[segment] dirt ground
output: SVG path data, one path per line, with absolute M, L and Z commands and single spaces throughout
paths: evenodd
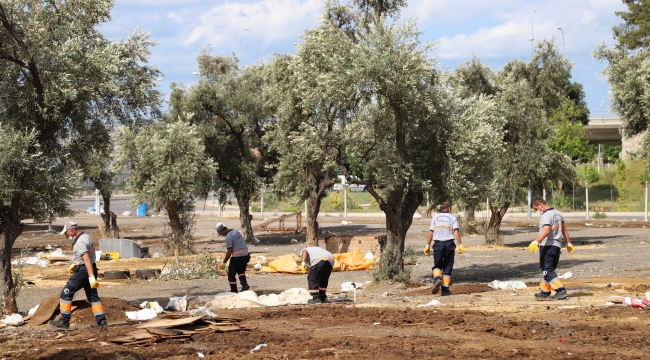
M 332 273 L 328 290 L 330 298 L 339 300 L 326 305 L 230 310 L 216 310 L 218 315 L 240 317 L 251 330 L 245 332 L 198 334 L 188 339 L 173 339 L 147 346 L 112 345 L 108 340 L 132 331 L 135 325 L 126 322 L 125 313 L 144 300 L 157 300 L 164 306 L 170 296 L 214 294 L 228 290 L 225 278 L 162 281 L 156 280 L 101 280 L 100 292 L 112 325 L 106 329 L 89 329 L 93 316 L 82 293 L 76 299 L 71 331 L 54 331 L 43 327 L 7 327 L 0 330 L 0 359 L 110 359 L 199 359 L 198 352 L 210 359 L 232 359 L 245 357 L 253 359 L 371 358 L 382 359 L 407 358 L 465 358 L 500 359 L 504 358 L 647 359 L 650 352 L 650 310 L 625 307 L 619 304 L 624 296 L 642 298 L 650 289 L 650 232 L 642 222 L 621 226 L 615 222 L 568 223 L 576 251 L 573 255 L 562 253 L 558 273 L 572 272 L 574 277 L 564 281 L 571 297 L 562 301 L 533 301 L 540 275 L 536 254 L 530 254 L 525 248 L 535 235 L 534 221 L 509 222 L 502 227 L 504 246 L 485 246 L 481 237 L 464 237 L 465 253 L 457 257 L 452 278 L 452 296 L 431 295 L 431 259 L 421 255 L 430 220 L 415 220 L 407 236 L 407 247 L 413 249 L 410 284 L 368 285 L 359 291 L 356 304 L 351 301 L 352 294 L 339 293 L 343 281 L 368 282 L 372 276 L 370 271 Z M 46 297 L 58 294 L 67 280 L 65 265 L 47 267 L 25 266 L 25 275 L 33 284 L 24 289 L 18 299 L 19 310 L 26 311 Z M 123 237 L 140 241 L 153 253 L 162 251 L 159 244 L 160 218 L 119 218 Z M 261 244 L 252 248 L 253 258 L 260 255 L 271 257 L 298 252 L 304 245 L 304 234 L 256 234 Z M 263 274 L 251 271 L 248 276 L 253 290 L 259 294 L 276 293 L 292 287 L 306 287 L 305 275 Z M 195 248 L 219 256 L 225 251 L 223 241 L 212 230 L 217 220 L 238 229 L 238 219 L 200 217 Z M 331 234 L 364 234 L 382 232 L 383 224 L 375 219 L 349 219 L 350 225 L 340 225 L 341 218 L 320 219 L 324 236 Z M 62 236 L 48 233 L 43 225 L 29 224 L 13 250 L 16 254 L 27 245 L 38 250 L 48 245 L 61 245 L 69 255 L 69 245 Z M 129 270 L 164 267 L 171 259 L 163 258 L 98 261 L 100 272 L 110 269 Z M 491 280 L 522 280 L 529 288 L 518 290 L 494 290 L 486 285 Z M 77 219 L 87 232 L 97 239 L 97 219 L 87 215 Z M 417 307 L 433 299 L 441 301 L 439 306 Z M 251 354 L 251 349 L 260 344 L 268 345 Z M 57 221 L 56 231 L 68 219 Z

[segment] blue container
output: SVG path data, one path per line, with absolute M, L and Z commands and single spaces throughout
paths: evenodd
M 138 216 L 142 217 L 147 216 L 147 208 L 148 204 L 146 203 L 141 203 L 138 207 L 137 212 L 137 216 Z

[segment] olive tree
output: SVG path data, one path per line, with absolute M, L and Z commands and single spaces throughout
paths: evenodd
M 432 44 L 422 44 L 417 40 L 420 33 L 413 22 L 389 25 L 384 22 L 358 34 L 359 41 L 353 50 L 353 67 L 350 71 L 350 76 L 357 81 L 360 99 L 357 112 L 344 127 L 345 151 L 348 155 L 337 160 L 348 181 L 353 184 L 364 184 L 386 216 L 387 242 L 382 261 L 385 265 L 388 278 L 396 278 L 403 269 L 403 254 L 405 237 L 425 193 L 435 188 L 442 188 L 442 170 L 446 167 L 445 142 L 448 136 L 448 125 L 447 92 L 443 75 L 436 67 L 436 60 L 426 52 L 432 50 Z
M 0 182 L 11 185 L 0 200 L 0 286 L 5 297 L 6 312 L 16 312 L 15 298 L 11 292 L 14 286 L 11 271 L 11 248 L 23 229 L 22 219 L 44 219 L 68 214 L 66 200 L 71 198 L 80 181 L 74 160 L 75 139 L 87 148 L 99 145 L 99 141 L 114 123 L 133 123 L 156 112 L 161 95 L 153 88 L 160 71 L 148 65 L 150 41 L 148 35 L 138 30 L 118 42 L 108 41 L 96 28 L 109 20 L 113 0 L 81 1 L 0 1 L 0 114 L 4 135 L 23 145 L 22 158 L 15 158 L 15 167 L 2 173 L 3 178 Z M 3 152 L 1 156 L 10 156 L 11 152 Z
M 267 70 L 267 90 L 271 99 L 276 103 L 275 122 L 267 137 L 279 156 L 274 184 L 275 189 L 307 201 L 307 242 L 312 246 L 318 246 L 318 224 L 317 219 L 322 199 L 326 196 L 328 190 L 338 181 L 336 159 L 341 157 L 342 124 L 353 114 L 356 103 L 356 81 L 350 74 L 353 43 L 346 33 L 324 16 L 320 27 L 307 31 L 304 35 L 305 42 L 299 46 L 296 56 L 277 56 Z
M 197 130 L 203 141 L 206 153 L 219 166 L 214 174 L 215 188 L 224 190 L 220 192 L 223 201 L 226 190 L 232 189 L 239 207 L 241 228 L 247 243 L 254 243 L 254 239 L 249 210 L 251 200 L 255 198 L 271 176 L 267 165 L 274 162 L 274 155 L 262 140 L 272 119 L 273 110 L 265 98 L 264 65 L 255 65 L 240 69 L 234 57 L 209 55 L 209 49 L 203 49 L 198 58 L 201 77 L 197 85 L 187 88 L 173 84 L 170 100 L 172 120 L 182 119 L 184 113 L 192 113 L 189 123 L 197 125 Z
M 127 187 L 133 192 L 132 205 L 144 202 L 148 203 L 155 211 L 164 210 L 168 218 L 169 231 L 164 242 L 165 247 L 177 257 L 192 250 L 192 233 L 194 222 L 194 196 L 207 194 L 206 188 L 210 175 L 216 170 L 212 160 L 206 157 L 203 141 L 196 127 L 186 122 L 179 121 L 170 123 L 160 122 L 140 128 L 122 127 L 115 133 L 116 155 L 112 169 L 121 169 L 129 163 L 133 169 Z

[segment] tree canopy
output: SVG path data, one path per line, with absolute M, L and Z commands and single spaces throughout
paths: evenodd
M 150 56 L 149 47 L 154 45 L 147 34 L 138 29 L 117 43 L 104 39 L 97 27 L 110 19 L 113 0 L 81 1 L 20 1 L 0 1 L 0 113 L 3 135 L 25 145 L 24 159 L 38 158 L 39 162 L 19 161 L 20 171 L 5 172 L 0 183 L 12 184 L 12 189 L 0 203 L 0 233 L 4 237 L 0 249 L 0 270 L 3 289 L 13 288 L 10 264 L 11 248 L 22 231 L 22 219 L 65 214 L 66 204 L 80 178 L 72 159 L 101 145 L 114 123 L 130 124 L 157 115 L 161 96 L 155 88 L 155 80 L 160 74 L 156 68 L 147 64 Z M 15 299 L 9 293 L 6 299 L 7 311 L 15 311 Z
M 619 46 L 628 50 L 645 49 L 650 45 L 650 0 L 621 0 L 628 7 L 628 11 L 618 11 L 614 13 L 621 18 L 625 23 L 613 27 L 613 34 L 615 39 L 619 42 Z

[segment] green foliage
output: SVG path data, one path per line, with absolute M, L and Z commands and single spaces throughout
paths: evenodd
M 209 48 L 203 48 L 198 57 L 198 61 L 200 76 L 198 84 L 188 88 L 173 83 L 170 98 L 171 112 L 169 121 L 176 122 L 187 121 L 196 126 L 197 135 L 204 147 L 206 155 L 215 163 L 219 165 L 214 171 L 214 186 L 209 185 L 220 192 L 220 203 L 226 202 L 226 190 L 232 189 L 240 207 L 240 219 L 243 225 L 242 232 L 247 242 L 254 242 L 248 211 L 251 199 L 255 198 L 271 177 L 273 168 L 268 165 L 274 162 L 274 154 L 262 139 L 272 120 L 273 109 L 264 94 L 264 65 L 255 65 L 240 69 L 236 58 L 228 56 L 212 56 Z
M 612 110 L 620 115 L 622 123 L 622 134 L 627 138 L 642 134 L 644 135 L 640 155 L 646 159 L 650 158 L 650 153 L 648 152 L 650 141 L 650 132 L 646 132 L 650 119 L 650 103 L 646 100 L 650 95 L 647 79 L 650 78 L 650 52 L 646 51 L 631 52 L 622 48 L 609 49 L 602 45 L 594 50 L 593 57 L 600 61 L 607 61 L 608 63 L 603 74 L 608 77 L 608 81 L 611 85 L 611 96 Z
M 610 162 L 614 162 L 618 161 L 620 152 L 621 152 L 621 146 L 619 145 L 610 145 L 602 144 L 601 147 L 601 158 Z M 596 149 L 597 145 L 593 145 L 596 152 Z
M 646 169 L 638 176 L 638 178 L 639 182 L 644 185 L 645 185 L 645 183 L 650 181 L 650 170 Z
M 342 212 L 344 209 L 344 201 L 342 192 L 332 192 L 325 198 L 324 198 L 321 204 L 321 210 L 328 212 Z M 357 209 L 361 208 L 351 196 L 348 192 L 347 197 L 347 206 L 348 210 Z
M 269 209 L 273 209 L 277 207 L 278 205 L 278 196 L 273 193 L 265 193 L 264 196 L 264 207 Z
M 382 253 L 379 262 L 379 266 L 372 271 L 371 275 L 373 283 L 377 284 L 382 282 L 397 283 L 411 283 L 411 268 L 398 267 L 395 263 L 394 260 L 395 255 L 392 247 L 385 247 Z
M 202 253 L 195 257 L 187 258 L 180 261 L 174 261 L 169 264 L 165 263 L 162 269 L 170 269 L 169 274 L 161 275 L 156 279 L 165 280 L 176 280 L 199 279 L 218 279 L 223 272 L 218 267 L 222 258 L 213 255 L 208 253 Z
M 256 205 L 252 205 L 251 207 L 251 211 L 254 212 L 261 212 L 261 207 Z
M 628 7 L 628 11 L 618 11 L 614 13 L 624 21 L 623 24 L 613 27 L 613 34 L 615 39 L 619 42 L 619 46 L 629 50 L 642 49 L 647 49 L 650 44 L 650 1 L 646 0 L 623 0 L 622 2 Z
M 12 294 L 10 295 L 15 299 L 24 287 L 26 286 L 27 280 L 23 273 L 23 269 L 25 265 L 25 259 L 30 253 L 32 249 L 28 245 L 25 249 L 21 249 L 20 254 L 15 257 L 16 265 L 11 265 L 13 282 L 14 286 L 10 289 L 7 289 L 5 284 L 0 284 L 0 314 L 4 314 L 7 298 L 6 299 L 7 294 Z
M 596 212 L 593 214 L 593 218 L 596 219 L 606 219 L 607 217 L 606 213 L 602 212 Z
M 621 160 L 619 160 L 616 165 L 617 165 L 616 186 L 619 196 L 617 201 L 618 205 L 618 211 L 627 211 L 625 192 L 626 190 L 626 183 L 625 185 L 626 177 L 626 168 L 625 163 Z
M 585 163 L 590 162 L 594 154 L 594 148 L 585 138 L 585 132 L 583 124 L 579 120 L 581 114 L 579 110 L 575 105 L 575 101 L 567 99 L 560 107 L 556 109 L 551 117 L 551 121 L 554 123 L 558 133 L 555 137 L 551 146 L 553 150 L 560 152 L 570 157 L 573 161 L 577 161 L 581 163 Z
M 578 171 L 578 176 L 581 182 L 586 182 L 590 184 L 593 184 L 599 181 L 601 177 L 600 176 L 596 167 L 586 165 L 581 167 L 581 171 Z
M 0 1 L 0 109 L 3 137 L 14 138 L 14 142 L 23 142 L 18 151 L 0 151 L 0 158 L 12 154 L 18 156 L 11 161 L 13 168 L 1 174 L 4 191 L 0 203 L 0 233 L 4 238 L 0 245 L 1 263 L 10 261 L 10 249 L 22 230 L 21 220 L 27 219 L 46 220 L 70 214 L 66 201 L 71 198 L 80 179 L 79 167 L 83 169 L 84 156 L 105 146 L 103 142 L 115 124 L 132 124 L 159 114 L 157 107 L 162 98 L 155 88 L 160 72 L 148 64 L 152 42 L 146 33 L 139 29 L 116 43 L 104 38 L 99 30 L 103 24 L 109 21 L 113 0 L 82 1 Z M 3 265 L 2 284 L 12 287 L 10 267 Z M 15 301 L 8 297 L 9 307 L 15 307 Z M 0 146 L 8 144 L 2 140 Z
M 133 192 L 132 206 L 146 201 L 154 211 L 165 210 L 168 216 L 169 230 L 165 231 L 165 246 L 177 256 L 191 250 L 191 238 L 194 221 L 193 197 L 204 193 L 203 184 L 208 183 L 211 175 L 215 170 L 215 165 L 211 159 L 206 158 L 202 141 L 195 126 L 185 122 L 168 123 L 157 123 L 140 129 L 122 128 L 115 134 L 116 158 L 112 168 L 119 169 L 129 163 L 133 166 L 128 188 Z

